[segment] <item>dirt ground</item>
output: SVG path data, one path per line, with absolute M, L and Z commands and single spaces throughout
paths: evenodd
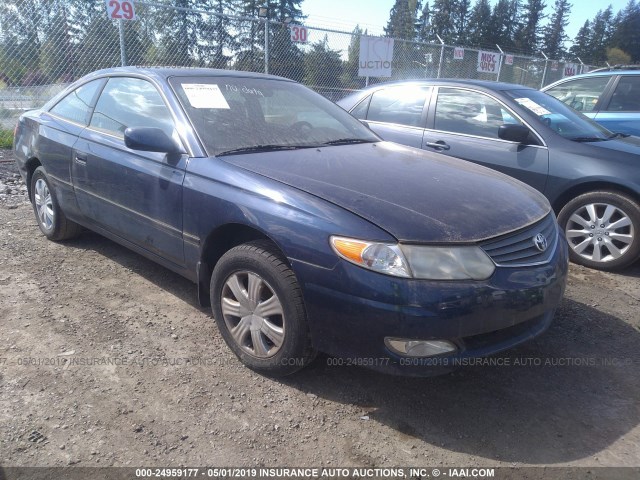
M 498 358 L 504 364 L 469 366 L 446 376 L 418 379 L 385 376 L 357 367 L 336 367 L 322 354 L 309 368 L 281 381 L 262 377 L 241 366 L 225 345 L 208 311 L 197 306 L 195 287 L 190 282 L 104 238 L 88 232 L 75 241 L 56 245 L 42 237 L 12 164 L 0 163 L 0 459 L 2 466 L 340 466 L 508 466 L 517 465 L 640 466 L 640 265 L 614 275 L 572 266 L 566 296 L 551 329 L 541 337 Z

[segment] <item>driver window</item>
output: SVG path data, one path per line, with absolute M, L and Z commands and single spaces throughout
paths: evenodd
M 110 79 L 103 90 L 97 103 L 89 127 L 123 138 L 126 127 L 154 127 L 162 129 L 168 136 L 173 136 L 174 124 L 170 112 L 156 88 L 148 81 L 135 78 L 115 77 Z
M 522 124 L 511 113 L 496 100 L 489 96 L 478 92 L 453 88 L 439 88 L 436 107 L 434 128 L 437 130 L 483 137 L 498 139 L 498 130 L 501 125 L 509 123 L 514 124 Z

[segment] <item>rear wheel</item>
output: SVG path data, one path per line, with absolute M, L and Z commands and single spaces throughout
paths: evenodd
M 58 241 L 70 239 L 79 235 L 82 231 L 82 227 L 74 222 L 68 220 L 60 208 L 48 178 L 45 173 L 44 168 L 40 166 L 34 172 L 31 179 L 31 199 L 38 225 L 41 231 L 49 240 Z
M 575 198 L 565 205 L 558 217 L 558 222 L 566 234 L 570 249 L 570 257 L 573 262 L 597 269 L 610 270 L 626 267 L 634 262 L 640 254 L 640 207 L 635 201 L 624 195 L 616 192 L 599 191 L 586 193 Z
M 240 360 L 248 367 L 261 373 L 278 376 L 291 374 L 307 365 L 316 356 L 311 344 L 301 290 L 293 272 L 272 244 L 266 241 L 257 241 L 241 245 L 228 251 L 217 263 L 212 276 L 211 287 L 211 301 L 214 317 L 224 340 Z

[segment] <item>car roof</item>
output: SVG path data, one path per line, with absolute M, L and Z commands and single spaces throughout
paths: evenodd
M 581 78 L 601 76 L 607 76 L 624 74 L 625 75 L 640 75 L 640 70 L 626 70 L 612 69 L 610 70 L 604 70 L 595 72 L 591 72 L 579 75 L 574 76 L 568 78 Z
M 278 80 L 294 82 L 292 80 L 277 76 L 245 71 L 224 70 L 220 69 L 202 68 L 159 66 L 129 66 L 125 67 L 117 67 L 104 69 L 93 72 L 85 77 L 86 78 L 110 75 L 140 74 L 152 78 L 165 80 L 172 77 L 195 77 L 216 76 Z
M 521 90 L 523 89 L 532 90 L 536 89 L 524 85 L 520 85 L 515 83 L 497 82 L 486 80 L 470 80 L 458 78 L 421 78 L 412 80 L 400 80 L 391 82 L 377 83 L 355 93 L 363 94 L 369 92 L 382 88 L 399 85 L 420 85 L 472 87 L 480 87 L 489 90 Z
M 492 90 L 534 89 L 530 87 L 518 84 L 482 80 L 464 79 L 449 78 L 441 79 L 431 79 L 428 78 L 424 79 L 405 80 L 388 82 L 372 85 L 362 91 L 368 91 L 383 87 L 398 85 L 426 85 L 449 86 L 475 86 L 487 89 Z
M 640 70 L 622 70 L 614 68 L 610 69 L 592 72 L 563 78 L 544 87 L 540 90 L 545 91 L 556 86 L 575 79 L 589 78 L 602 77 L 609 77 L 615 75 L 631 75 L 635 76 L 640 75 Z
M 588 73 L 605 72 L 617 72 L 632 73 L 633 71 L 637 71 L 636 74 L 640 74 L 640 65 L 616 65 L 608 67 L 603 67 L 595 69 Z
M 406 86 L 410 85 L 423 86 L 445 86 L 468 87 L 479 87 L 489 92 L 493 91 L 520 90 L 524 89 L 529 90 L 536 90 L 530 87 L 518 84 L 482 80 L 447 78 L 445 79 L 427 78 L 423 79 L 406 80 L 387 82 L 371 85 L 361 90 L 354 91 L 336 102 L 339 105 L 348 110 L 363 98 L 377 90 L 391 86 Z

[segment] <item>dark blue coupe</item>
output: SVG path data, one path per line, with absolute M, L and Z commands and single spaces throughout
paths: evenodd
M 337 356 L 350 363 L 393 373 L 427 375 L 453 367 L 465 358 L 493 354 L 537 336 L 547 328 L 563 295 L 568 265 L 567 246 L 547 200 L 540 193 L 510 177 L 471 163 L 383 141 L 338 106 L 295 82 L 273 76 L 202 69 L 121 68 L 98 71 L 79 80 L 40 109 L 22 115 L 17 126 L 14 145 L 20 171 L 26 182 L 41 232 L 52 241 L 71 239 L 87 227 L 195 281 L 202 305 L 211 305 L 222 336 L 241 361 L 254 370 L 273 375 L 293 373 L 311 361 L 318 350 Z

